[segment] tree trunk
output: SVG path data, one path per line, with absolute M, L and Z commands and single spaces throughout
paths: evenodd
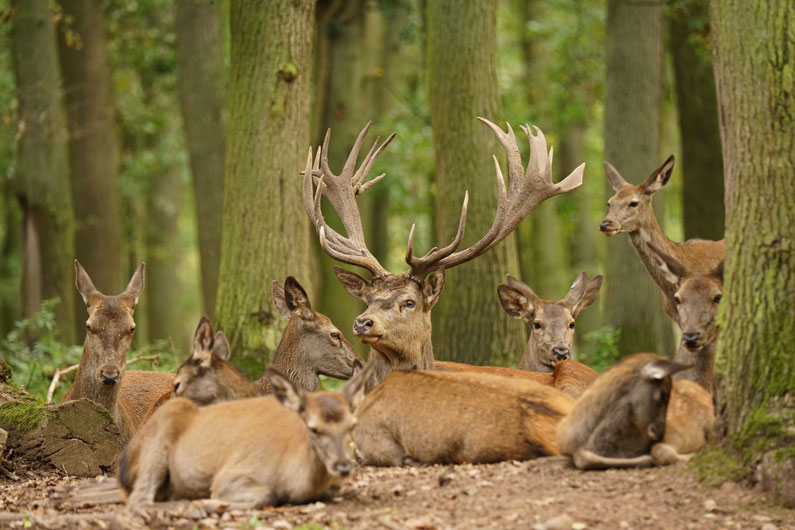
M 315 283 L 311 275 L 310 227 L 302 203 L 302 179 L 297 173 L 305 166 L 309 139 L 309 114 L 314 4 L 312 0 L 266 2 L 251 0 L 232 0 L 231 5 L 231 64 L 228 97 L 229 120 L 227 134 L 222 248 L 215 316 L 219 328 L 226 333 L 239 364 L 252 376 L 263 372 L 280 338 L 284 320 L 272 308 L 270 282 L 275 279 L 283 280 L 289 273 L 296 276 L 312 295 Z
M 614 165 L 628 181 L 639 182 L 661 163 L 660 146 L 663 70 L 662 7 L 660 3 L 637 3 L 624 0 L 608 0 L 607 29 L 607 65 L 605 89 L 605 159 Z M 608 239 L 604 295 L 605 320 L 622 331 L 617 349 L 624 355 L 652 351 L 671 356 L 675 350 L 671 322 L 662 310 L 661 293 L 643 266 L 628 237 L 622 234 Z M 607 197 L 612 196 L 614 190 L 607 185 Z M 656 206 L 661 208 L 662 202 L 659 198 Z M 658 220 L 663 218 L 657 209 Z
M 715 84 L 711 58 L 705 42 L 698 32 L 693 29 L 695 20 L 707 23 L 708 0 L 696 0 L 688 2 L 677 3 L 670 11 L 669 25 L 670 45 L 673 61 L 682 155 L 681 167 L 683 175 L 683 210 L 685 238 L 723 239 L 724 231 L 724 203 L 723 160 L 721 154 Z
M 790 1 L 774 0 L 752 7 L 740 0 L 712 2 L 715 71 L 726 174 L 726 271 L 721 308 L 717 368 L 722 377 L 718 401 L 724 406 L 729 438 L 741 454 L 750 474 L 755 472 L 764 486 L 795 505 L 795 325 L 795 210 L 793 203 L 795 185 L 795 101 L 793 97 L 793 63 L 787 60 L 795 40 L 795 7 Z
M 439 246 L 446 245 L 456 233 L 464 191 L 469 189 L 470 199 L 467 217 L 467 235 L 460 247 L 473 244 L 488 230 L 494 218 L 497 192 L 491 155 L 502 153 L 489 130 L 475 119 L 478 115 L 499 123 L 501 118 L 496 69 L 496 3 L 489 0 L 459 2 L 441 1 L 428 2 L 427 51 L 429 98 L 437 174 L 436 207 Z M 435 311 L 434 350 L 439 359 L 479 364 L 514 361 L 524 349 L 523 330 L 505 314 L 496 297 L 496 288 L 507 272 L 519 272 L 515 237 L 511 235 L 493 250 L 469 263 L 448 271 L 445 291 Z
M 64 123 L 55 33 L 48 2 L 44 0 L 12 1 L 12 9 L 16 11 L 11 40 L 12 44 L 18 103 L 18 163 L 13 188 L 20 201 L 23 213 L 22 264 L 22 318 L 37 312 L 43 299 L 59 297 L 61 302 L 54 308 L 61 341 L 67 344 L 75 343 L 73 270 L 74 248 L 74 221 L 68 174 L 69 168 L 66 127 Z
M 225 97 L 225 82 L 226 74 L 224 66 L 220 2 L 213 0 L 178 0 L 176 4 L 177 64 L 180 105 L 189 154 L 196 208 L 203 305 L 205 314 L 212 315 L 214 311 L 220 256 L 223 196 L 224 150 L 226 120 Z
M 92 277 L 98 289 L 107 293 L 117 293 L 124 287 L 122 277 L 121 222 L 118 192 L 119 150 L 107 37 L 108 28 L 99 3 L 93 0 L 65 0 L 60 2 L 65 16 L 58 35 L 60 61 L 63 73 L 69 131 L 70 174 L 76 224 L 75 241 L 75 254 Z M 85 326 L 82 317 L 74 323 L 79 336 Z M 77 300 L 76 307 L 80 315 L 84 311 L 83 300 Z

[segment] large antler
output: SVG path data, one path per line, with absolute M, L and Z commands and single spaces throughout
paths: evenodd
M 505 238 L 543 201 L 553 196 L 570 191 L 581 185 L 585 163 L 579 166 L 563 180 L 556 184 L 551 181 L 552 148 L 547 155 L 547 145 L 544 135 L 537 127 L 521 126 L 522 130 L 528 138 L 531 151 L 529 163 L 525 172 L 513 130 L 509 123 L 507 133 L 485 118 L 477 118 L 492 130 L 507 153 L 510 182 L 507 190 L 498 160 L 494 155 L 498 189 L 498 201 L 496 214 L 491 228 L 479 241 L 469 248 L 455 252 L 463 237 L 466 218 L 468 195 L 465 195 L 457 233 L 452 243 L 442 249 L 434 248 L 421 258 L 413 256 L 413 242 L 414 226 L 410 232 L 406 260 L 411 268 L 409 275 L 422 282 L 429 273 L 442 267 L 449 268 L 471 260 L 491 249 Z
M 328 147 L 330 139 L 330 129 L 326 134 L 322 147 L 317 152 L 313 162 L 312 150 L 310 147 L 304 176 L 303 195 L 305 208 L 319 236 L 321 246 L 328 255 L 338 261 L 362 267 L 370 271 L 373 277 L 384 276 L 388 273 L 366 247 L 359 209 L 356 203 L 356 196 L 364 192 L 385 177 L 384 173 L 366 182 L 368 174 L 378 157 L 397 133 L 393 133 L 379 146 L 380 137 L 377 138 L 357 170 L 355 166 L 364 139 L 372 122 L 368 122 L 359 134 L 340 174 L 336 176 L 330 169 L 328 163 Z M 342 236 L 326 223 L 321 210 L 321 196 L 326 197 L 341 218 L 347 237 Z M 313 184 L 317 187 L 313 191 Z

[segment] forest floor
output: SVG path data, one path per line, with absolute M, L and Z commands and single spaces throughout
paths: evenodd
M 731 481 L 712 487 L 700 482 L 686 464 L 662 468 L 584 472 L 573 469 L 566 459 L 554 457 L 527 462 L 510 462 L 488 465 L 435 466 L 404 468 L 357 468 L 335 497 L 327 502 L 243 512 L 204 513 L 197 505 L 187 502 L 151 512 L 148 518 L 132 515 L 120 503 L 103 504 L 71 499 L 64 493 L 77 486 L 83 488 L 95 486 L 98 479 L 76 479 L 58 472 L 18 469 L 19 482 L 0 481 L 0 528 L 182 528 L 287 529 L 318 530 L 322 528 L 379 529 L 518 528 L 540 530 L 575 529 L 730 529 L 795 530 L 795 512 L 770 503 L 759 491 Z

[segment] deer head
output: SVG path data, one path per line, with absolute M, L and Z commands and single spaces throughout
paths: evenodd
M 663 164 L 649 175 L 645 181 L 636 186 L 628 183 L 608 161 L 604 163 L 606 177 L 616 193 L 608 201 L 609 210 L 600 224 L 600 230 L 609 236 L 619 233 L 625 233 L 634 232 L 651 222 L 653 216 L 652 201 L 654 194 L 666 184 L 670 178 L 674 164 L 674 158 L 672 154 Z
M 84 350 L 80 365 L 80 376 L 75 383 L 99 389 L 109 389 L 120 383 L 126 368 L 126 359 L 136 327 L 133 317 L 134 310 L 144 285 L 145 264 L 141 263 L 134 273 L 126 288 L 121 294 L 114 296 L 106 296 L 95 288 L 88 274 L 79 262 L 75 259 L 76 286 L 82 297 L 88 312 Z
M 697 352 L 712 344 L 717 338 L 719 332 L 716 320 L 717 309 L 722 297 L 723 283 L 723 261 L 713 270 L 706 272 L 696 272 L 688 269 L 680 262 L 654 245 L 650 245 L 650 249 L 664 278 L 675 288 L 674 301 L 676 309 L 676 320 L 682 332 L 682 344 L 690 351 Z
M 354 371 L 354 374 L 339 392 L 326 392 L 308 393 L 296 386 L 285 376 L 273 368 L 269 368 L 266 374 L 273 389 L 274 396 L 287 409 L 298 413 L 306 425 L 308 438 L 319 459 L 324 465 L 330 476 L 347 476 L 353 467 L 348 450 L 350 433 L 356 422 L 353 412 L 364 397 L 365 384 L 370 379 L 374 363 L 369 363 L 363 369 L 359 364 Z
M 556 301 L 543 300 L 534 293 L 531 288 L 511 275 L 507 275 L 507 285 L 498 286 L 498 295 L 505 311 L 512 317 L 524 320 L 530 328 L 531 335 L 518 368 L 526 370 L 551 373 L 558 362 L 570 358 L 575 329 L 575 321 L 580 312 L 596 300 L 602 283 L 602 276 L 598 275 L 588 281 L 586 272 L 582 272 L 575 280 L 565 297 Z
M 584 164 L 575 169 L 568 177 L 556 184 L 551 181 L 552 151 L 548 151 L 543 133 L 536 128 L 522 127 L 531 147 L 530 161 L 525 171 L 513 131 L 509 124 L 507 133 L 486 119 L 479 118 L 497 137 L 508 155 L 510 182 L 507 188 L 500 167 L 495 156 L 498 197 L 497 209 L 492 226 L 480 240 L 469 248 L 457 250 L 464 236 L 468 198 L 465 194 L 457 232 L 452 242 L 445 247 L 432 249 L 422 257 L 413 256 L 414 226 L 409 233 L 406 261 L 410 269 L 400 274 L 389 273 L 375 258 L 366 246 L 356 197 L 384 178 L 384 173 L 367 182 L 367 176 L 375 161 L 394 137 L 394 133 L 381 145 L 377 139 L 357 170 L 356 163 L 363 140 L 370 127 L 369 122 L 360 133 L 340 174 L 336 176 L 328 166 L 329 131 L 314 159 L 310 150 L 304 175 L 304 206 L 318 234 L 322 248 L 331 257 L 341 262 L 361 267 L 371 272 L 369 280 L 347 270 L 335 268 L 337 276 L 349 293 L 367 303 L 367 310 L 354 321 L 353 331 L 358 338 L 382 355 L 393 369 L 429 369 L 433 362 L 430 313 L 444 286 L 445 270 L 473 259 L 491 249 L 511 233 L 525 217 L 547 198 L 572 190 L 581 184 Z M 347 235 L 343 236 L 328 226 L 321 211 L 321 197 L 326 197 L 339 215 Z

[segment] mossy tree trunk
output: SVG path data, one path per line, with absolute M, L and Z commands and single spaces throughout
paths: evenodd
M 484 235 L 494 219 L 497 193 L 492 155 L 496 154 L 503 160 L 502 149 L 488 129 L 475 119 L 479 115 L 501 124 L 501 117 L 496 68 L 496 2 L 485 0 L 462 2 L 443 0 L 427 3 L 427 75 L 436 169 L 436 220 L 439 246 L 447 245 L 457 229 L 464 192 L 468 189 L 470 196 L 467 218 L 467 231 L 461 248 L 471 245 Z M 523 330 L 505 314 L 496 296 L 496 288 L 507 272 L 517 273 L 519 269 L 515 237 L 511 235 L 491 251 L 473 261 L 447 271 L 445 290 L 434 312 L 434 348 L 436 358 L 478 364 L 513 361 L 524 348 Z
M 59 27 L 58 39 L 61 65 L 63 73 L 69 131 L 69 152 L 71 183 L 76 223 L 75 242 L 75 255 L 91 276 L 97 288 L 106 293 L 117 293 L 123 289 L 120 202 L 118 192 L 119 148 L 107 36 L 108 27 L 99 2 L 92 0 L 66 0 L 59 2 L 65 15 Z M 79 337 L 85 325 L 81 317 L 75 324 Z M 77 313 L 82 315 L 85 310 L 82 300 L 77 297 Z
M 231 65 L 228 92 L 229 119 L 227 133 L 222 248 L 215 316 L 218 327 L 227 334 L 238 363 L 251 375 L 261 375 L 280 339 L 283 321 L 272 307 L 270 282 L 275 279 L 282 281 L 289 274 L 296 276 L 313 297 L 315 283 L 311 275 L 310 227 L 302 202 L 302 179 L 298 174 L 305 165 L 309 141 L 309 114 L 314 8 L 313 0 L 283 0 L 272 2 L 249 0 L 232 0 L 231 5 Z
M 11 39 L 17 94 L 18 163 L 12 187 L 19 200 L 23 212 L 22 261 L 22 316 L 27 317 L 38 310 L 42 300 L 58 296 L 61 302 L 55 307 L 55 316 L 62 341 L 67 344 L 75 343 L 74 281 L 72 261 L 74 257 L 74 221 L 69 179 L 69 167 L 66 126 L 64 119 L 55 30 L 48 0 L 14 0 L 11 8 L 16 12 Z
M 721 330 L 718 348 L 717 371 L 722 375 L 719 397 L 733 445 L 742 451 L 745 465 L 770 489 L 795 505 L 795 355 L 795 135 L 795 98 L 795 66 L 791 59 L 795 37 L 795 5 L 783 0 L 750 3 L 740 0 L 725 0 L 712 2 L 715 71 L 726 176 L 726 270 L 719 322 Z
M 178 0 L 176 4 L 177 66 L 180 106 L 189 155 L 196 208 L 203 306 L 205 314 L 213 315 L 217 288 L 222 226 L 224 159 L 226 117 L 225 86 L 226 73 L 224 66 L 220 2 L 213 0 Z
M 607 0 L 607 65 L 605 87 L 605 159 L 615 166 L 628 182 L 637 184 L 661 164 L 660 147 L 663 71 L 662 4 L 654 2 L 634 2 L 627 0 Z M 610 238 L 607 243 L 607 259 L 603 295 L 606 321 L 621 331 L 618 349 L 623 356 L 650 350 L 671 356 L 675 349 L 671 322 L 662 310 L 661 293 L 642 264 L 629 239 L 624 233 Z M 662 201 L 658 197 L 655 208 L 659 220 Z M 615 192 L 606 183 L 607 198 Z
M 708 0 L 694 0 L 687 2 L 677 2 L 671 8 L 668 22 L 670 47 L 674 68 L 679 130 L 681 138 L 682 160 L 679 165 L 682 170 L 684 232 L 686 238 L 722 239 L 724 232 L 724 183 L 714 75 L 711 57 L 703 36 L 704 26 L 708 27 Z

